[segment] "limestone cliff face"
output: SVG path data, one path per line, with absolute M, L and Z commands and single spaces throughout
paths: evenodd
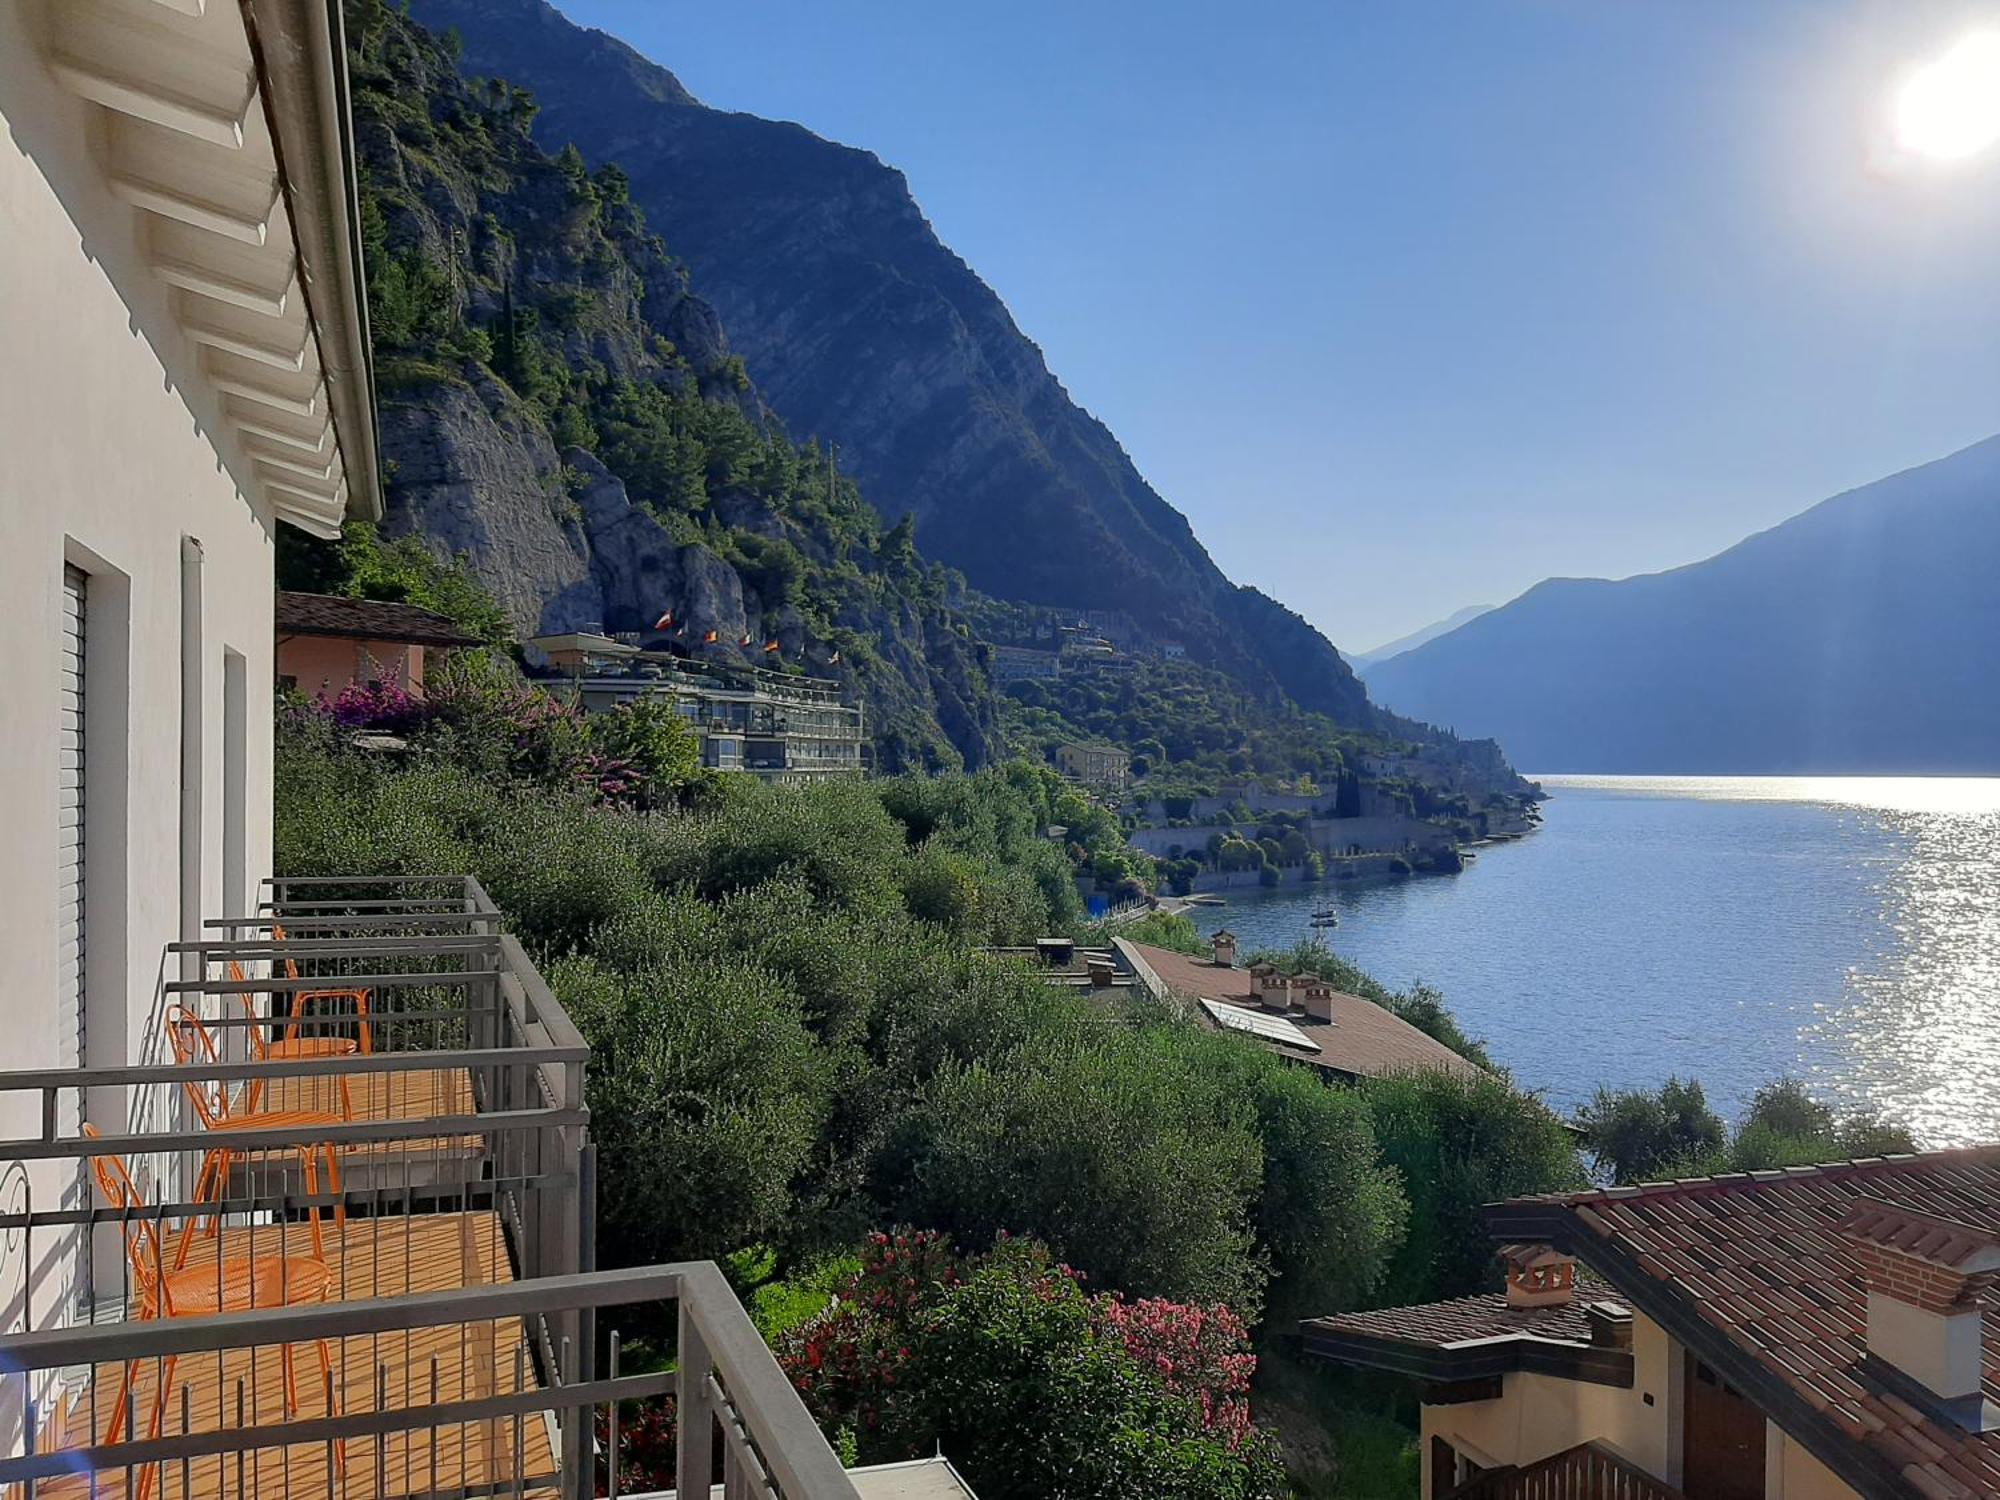
M 766 662 L 765 643 L 778 641 L 777 660 L 843 678 L 870 707 L 880 764 L 891 769 L 985 764 L 999 749 L 994 707 L 974 643 L 944 604 L 920 559 L 899 570 L 877 557 L 882 533 L 849 480 L 788 441 L 731 347 L 718 315 L 625 196 L 620 179 L 544 153 L 525 132 L 532 105 L 516 89 L 460 76 L 443 44 L 375 0 L 352 0 L 350 23 L 391 534 L 417 534 L 441 554 L 463 557 L 525 635 L 586 628 L 647 633 L 667 609 L 681 627 L 660 644 L 709 658 Z
M 1179 514 L 1146 483 L 1110 431 L 1073 401 L 993 291 L 934 235 L 900 174 L 874 157 L 789 124 L 704 107 L 668 73 L 604 34 L 574 26 L 542 0 L 413 0 L 417 19 L 463 36 L 465 66 L 533 88 L 543 107 L 533 131 L 550 150 L 573 142 L 591 162 L 618 162 L 647 213 L 665 226 L 758 379 L 763 396 L 795 431 L 834 440 L 876 507 L 890 519 L 913 513 L 925 551 L 964 571 L 973 585 L 1002 598 L 1086 609 L 1112 599 L 1156 635 L 1181 642 L 1193 659 L 1219 665 L 1253 691 L 1275 690 L 1352 728 L 1383 727 L 1345 662 L 1314 627 L 1259 592 L 1230 583 Z

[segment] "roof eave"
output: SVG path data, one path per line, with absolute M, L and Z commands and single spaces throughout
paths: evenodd
M 1481 1212 L 1489 1232 L 1503 1241 L 1537 1241 L 1569 1253 L 1610 1284 L 1633 1306 L 1715 1370 L 1865 1500 L 1926 1500 L 1888 1457 L 1854 1439 L 1797 1393 L 1788 1381 L 1763 1364 L 1715 1324 L 1709 1322 L 1690 1301 L 1644 1271 L 1628 1254 L 1578 1220 L 1571 1205 L 1547 1199 L 1528 1199 L 1489 1205 Z
M 339 0 L 243 0 L 252 45 L 302 265 L 301 287 L 307 298 L 347 480 L 346 516 L 375 522 L 383 515 L 376 404 L 361 244 L 357 160 L 351 120 L 344 31 Z M 318 534 L 338 533 L 331 516 L 287 514 L 286 519 Z
M 1635 1364 L 1631 1351 L 1523 1334 L 1501 1335 L 1449 1344 L 1424 1343 L 1338 1328 L 1332 1319 L 1302 1321 L 1297 1330 L 1304 1353 L 1339 1363 L 1390 1373 L 1435 1384 L 1449 1384 L 1515 1373 L 1533 1373 L 1619 1388 L 1631 1388 L 1635 1382 Z

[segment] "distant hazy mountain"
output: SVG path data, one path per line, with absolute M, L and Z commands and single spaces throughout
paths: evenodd
M 1370 669 L 1379 664 L 1430 642 L 1491 611 L 1495 606 L 1486 604 L 1464 607 L 1443 620 L 1437 621 L 1366 652 L 1344 654 L 1358 676 L 1366 677 Z
M 1377 702 L 1468 735 L 1498 736 L 1514 762 L 1532 772 L 1767 773 L 2000 772 L 2000 438 L 1996 438 L 1833 498 L 1702 563 L 1620 581 L 1553 579 L 1450 633 L 1373 667 L 1367 683 Z

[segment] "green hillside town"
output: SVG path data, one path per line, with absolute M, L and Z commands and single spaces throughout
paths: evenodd
M 0 1487 L 24 1497 L 618 1500 L 1960 1500 L 2000 1495 L 2000 657 L 2000 439 L 1944 441 L 1999 395 L 2000 19 L 1871 0 L 1650 8 L 1057 8 L 748 7 L 723 15 L 605 0 L 0 0 L 0 604 L 20 626 L 1 730 L 14 1048 L 0 1079 Z M 1827 311 L 1893 271 L 1895 377 L 1847 383 L 1877 344 Z M 1831 166 L 1792 140 L 1860 99 L 1876 123 Z M 1801 154 L 1763 189 L 1763 142 L 1720 161 L 1714 117 Z M 1741 458 L 1742 379 L 1774 392 L 1760 458 Z M 1661 408 L 1632 348 L 1704 377 Z

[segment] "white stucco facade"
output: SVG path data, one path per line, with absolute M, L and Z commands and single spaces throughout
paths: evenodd
M 203 919 L 251 910 L 271 860 L 274 539 L 280 508 L 326 531 L 350 497 L 330 409 L 362 410 L 368 471 L 360 499 L 377 503 L 366 378 L 342 380 L 325 348 L 355 349 L 353 316 L 342 343 L 319 327 L 356 277 L 325 274 L 308 306 L 292 236 L 326 218 L 291 212 L 298 181 L 318 180 L 337 204 L 349 179 L 344 164 L 302 166 L 280 194 L 268 120 L 286 121 L 293 101 L 269 101 L 270 81 L 255 74 L 238 7 L 132 9 L 124 0 L 81 0 L 60 10 L 29 0 L 0 0 L 0 617 L 7 643 L 0 672 L 0 939 L 10 960 L 0 1003 L 0 1066 L 9 1071 L 67 1067 L 62 913 L 72 898 L 63 852 L 64 729 L 77 733 L 74 693 L 65 697 L 65 569 L 83 574 L 81 1063 L 94 1069 L 160 1061 L 163 984 L 179 975 L 167 945 L 201 935 Z M 179 135 L 105 107 L 107 97 L 141 112 L 189 113 L 187 80 L 209 80 L 243 112 L 243 145 L 217 150 L 252 182 L 269 181 L 271 228 L 250 249 L 197 229 L 137 202 L 131 164 Z M 219 361 L 214 330 L 240 312 L 187 285 L 241 286 L 272 269 L 293 286 L 271 338 L 297 328 L 299 368 L 272 371 L 291 393 L 311 383 L 315 412 L 266 412 L 258 386 Z M 69 1290 L 89 1279 L 61 1228 L 0 1234 L 0 1318 L 9 1332 L 77 1315 Z M 78 1196 L 81 1163 L 50 1161 L 0 1180 L 0 1213 L 43 1212 Z M 15 1140 L 43 1133 L 40 1091 L 0 1089 L 0 1134 Z M 114 1134 L 143 1106 L 113 1089 L 81 1101 L 81 1116 Z M 184 72 L 161 85 L 162 107 L 146 97 L 149 48 Z M 316 422 L 326 475 L 300 473 Z M 117 1274 L 118 1245 L 98 1246 L 98 1281 Z M 272 15 L 266 43 L 287 41 L 291 16 Z M 276 445 L 261 453 L 244 435 L 261 426 Z M 225 197 L 232 180 L 210 172 L 211 193 Z M 17 1433 L 20 1411 L 7 1410 L 0 1423 Z M 78 60 L 94 40 L 109 50 Z

